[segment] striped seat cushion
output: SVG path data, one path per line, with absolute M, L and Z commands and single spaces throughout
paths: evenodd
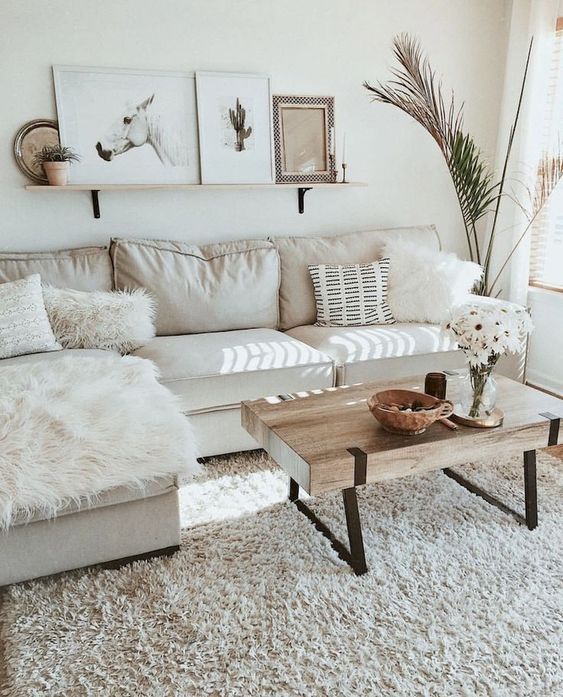
M 308 266 L 313 283 L 317 310 L 316 326 L 357 326 L 377 324 L 393 324 L 395 320 L 387 301 L 387 291 L 390 260 L 385 258 L 377 262 L 343 265 L 335 265 L 321 264 Z

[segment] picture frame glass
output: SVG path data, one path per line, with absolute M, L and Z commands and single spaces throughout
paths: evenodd
M 189 184 L 200 183 L 195 77 L 192 73 L 173 73 L 169 72 L 70 66 L 54 66 L 53 71 L 61 144 L 72 148 L 81 159 L 70 167 L 70 184 L 94 183 L 105 184 Z
M 295 174 L 302 173 L 311 174 L 329 171 L 327 119 L 326 107 L 322 105 L 303 106 L 299 105 L 280 105 L 280 118 L 283 147 L 282 152 L 284 174 Z

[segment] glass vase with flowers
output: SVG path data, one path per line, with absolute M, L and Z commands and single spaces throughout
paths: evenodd
M 493 375 L 493 371 L 500 357 L 508 353 L 518 354 L 524 348 L 527 337 L 533 327 L 529 313 L 524 307 L 510 303 L 480 301 L 479 303 L 465 305 L 455 310 L 451 318 L 445 325 L 445 329 L 454 336 L 458 344 L 468 359 L 468 373 L 464 381 L 460 402 L 461 414 L 464 418 L 480 420 L 490 416 L 496 405 L 496 385 Z

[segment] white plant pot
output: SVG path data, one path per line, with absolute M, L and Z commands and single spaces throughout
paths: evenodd
M 69 173 L 69 162 L 44 162 L 43 167 L 48 180 L 49 185 L 54 186 L 63 186 L 68 183 Z

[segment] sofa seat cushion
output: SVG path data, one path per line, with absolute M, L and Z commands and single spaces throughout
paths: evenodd
M 30 354 L 0 360 L 0 369 L 5 366 L 11 365 L 31 363 L 42 361 L 52 361 L 59 360 L 69 355 L 86 356 L 98 356 L 103 357 L 108 355 L 108 351 L 99 349 L 64 349 L 59 351 Z
M 251 329 L 234 331 L 164 337 L 157 337 L 133 354 L 153 361 L 160 368 L 160 381 L 181 398 L 183 410 L 190 413 L 229 407 L 237 407 L 241 401 L 255 399 L 267 396 L 330 387 L 334 385 L 334 372 L 332 359 L 314 348 L 275 330 L 265 329 Z
M 376 325 L 357 327 L 320 327 L 309 325 L 297 327 L 287 332 L 288 335 L 331 357 L 337 365 L 338 384 L 362 382 L 388 377 L 413 375 L 425 369 L 424 362 L 413 360 L 418 356 L 430 356 L 430 369 L 439 370 L 452 366 L 448 360 L 443 360 L 445 354 L 451 354 L 457 368 L 458 358 L 463 356 L 456 343 L 437 325 L 409 323 L 398 323 L 391 325 Z M 390 361 L 394 362 L 394 368 L 390 371 Z M 439 360 L 435 354 L 440 354 Z

